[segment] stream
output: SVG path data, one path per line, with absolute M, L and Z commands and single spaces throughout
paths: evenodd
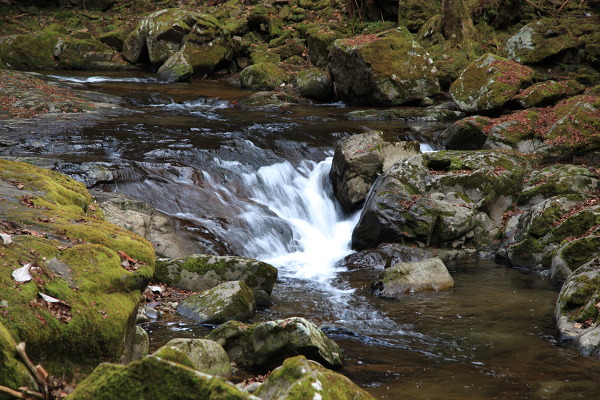
M 12 148 L 10 155 L 45 157 L 71 163 L 104 162 L 116 171 L 110 190 L 124 193 L 149 203 L 162 212 L 186 221 L 208 253 L 242 255 L 267 261 L 279 269 L 279 280 L 273 292 L 271 308 L 257 312 L 254 322 L 300 315 L 317 324 L 341 346 L 346 362 L 341 372 L 379 399 L 596 399 L 600 390 L 600 360 L 583 357 L 577 351 L 556 342 L 553 317 L 554 303 L 560 288 L 532 274 L 498 264 L 489 258 L 470 257 L 447 263 L 456 286 L 447 292 L 410 294 L 398 301 L 383 300 L 369 293 L 369 283 L 380 271 L 342 268 L 338 261 L 350 253 L 349 240 L 359 215 L 344 215 L 332 196 L 328 175 L 335 143 L 344 136 L 377 129 L 403 140 L 419 140 L 422 152 L 439 150 L 438 136 L 445 126 L 433 123 L 407 123 L 395 121 L 351 121 L 344 115 L 354 109 L 340 103 L 296 105 L 280 110 L 245 111 L 237 106 L 237 100 L 253 94 L 223 81 L 199 81 L 186 84 L 163 84 L 144 74 L 67 72 L 48 72 L 65 85 L 120 97 L 129 112 L 111 115 L 90 126 L 71 126 Z M 147 324 L 152 351 L 173 337 L 203 337 L 209 328 L 183 320 Z

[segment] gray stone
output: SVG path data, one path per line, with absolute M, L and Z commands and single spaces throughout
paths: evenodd
M 231 367 L 229 358 L 223 347 L 214 341 L 202 339 L 193 339 L 177 338 L 169 341 L 165 346 L 176 348 L 186 354 L 193 365 L 194 369 L 207 374 L 227 377 L 231 375 Z
M 165 63 L 161 66 L 157 72 L 157 75 L 162 79 L 169 82 L 180 82 L 189 80 L 194 71 L 187 57 L 179 51 L 167 59 Z

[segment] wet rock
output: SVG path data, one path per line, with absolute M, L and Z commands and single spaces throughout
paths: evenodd
M 21 387 L 28 387 L 34 389 L 37 387 L 27 368 L 26 367 L 17 356 L 15 349 L 17 344 L 9 332 L 0 321 L 0 385 L 16 390 Z
M 288 75 L 280 68 L 275 64 L 266 62 L 252 65 L 244 68 L 240 74 L 240 80 L 242 87 L 253 89 L 270 90 L 277 88 L 288 81 L 289 79 Z
M 549 81 L 540 82 L 532 85 L 519 93 L 512 99 L 524 108 L 541 107 L 551 105 L 564 98 L 574 96 L 581 93 L 585 90 L 585 87 L 574 80 L 560 81 L 549 80 Z
M 256 397 L 240 390 L 222 378 L 208 375 L 181 364 L 151 356 L 147 356 L 140 361 L 134 362 L 126 366 L 106 363 L 101 364 L 84 381 L 80 382 L 74 392 L 68 396 L 75 400 L 88 400 L 106 398 L 117 398 L 127 400 L 141 400 L 150 398 L 170 400 L 183 399 L 198 400 L 227 398 L 233 400 L 261 400 Z
M 242 281 L 233 281 L 223 283 L 211 289 L 196 295 L 193 295 L 180 302 L 177 308 L 177 312 L 187 318 L 189 318 L 202 324 L 220 324 L 230 320 L 247 321 L 253 316 L 256 310 L 256 302 L 252 290 Z
M 561 341 L 574 341 L 576 346 L 584 355 L 600 357 L 600 314 L 599 310 L 600 296 L 598 289 L 600 285 L 600 258 L 596 258 L 580 266 L 570 275 L 562 287 L 555 308 L 555 316 Z
M 25 341 L 31 351 L 46 359 L 59 359 L 62 366 L 67 361 L 75 363 L 81 360 L 116 360 L 120 358 L 135 331 L 134 321 L 141 294 L 154 271 L 154 251 L 150 243 L 131 232 L 105 221 L 100 210 L 82 184 L 61 174 L 22 163 L 0 160 L 1 170 L 0 191 L 4 200 L 0 205 L 0 216 L 7 224 L 1 230 L 11 234 L 13 243 L 3 248 L 3 261 L 8 266 L 0 271 L 0 290 L 11 302 L 7 315 L 0 315 L 0 321 L 20 341 Z M 23 254 L 28 254 L 26 259 L 32 266 L 30 272 L 36 278 L 15 287 L 12 271 L 22 266 Z M 51 304 L 39 297 L 39 292 L 60 300 Z M 23 186 L 9 184 L 10 179 L 21 182 Z M 132 260 L 124 266 L 122 257 Z
M 270 294 L 277 279 L 278 270 L 271 265 L 254 259 L 234 256 L 220 256 L 202 255 L 198 254 L 178 259 L 162 259 L 157 262 L 156 277 L 160 281 L 185 290 L 198 291 L 210 289 L 224 282 L 231 281 L 242 281 L 255 291 L 262 291 Z
M 458 79 L 453 82 L 450 88 L 450 94 L 461 110 L 474 113 L 497 109 L 503 106 L 515 96 L 524 85 L 532 80 L 534 72 L 531 68 L 493 54 L 488 53 L 468 65 L 466 69 L 462 71 Z
M 329 176 L 333 185 L 335 195 L 345 212 L 350 212 L 358 208 L 366 198 L 372 184 L 379 175 L 400 160 L 419 153 L 418 143 L 412 142 L 389 141 L 384 138 L 382 132 L 374 131 L 362 134 L 350 136 L 340 141 L 336 147 L 331 170 Z
M 305 96 L 317 99 L 324 99 L 328 96 L 331 86 L 331 81 L 328 73 L 318 68 L 310 68 L 299 72 L 295 77 L 295 87 Z
M 258 389 L 255 394 L 264 400 L 311 400 L 315 399 L 330 400 L 370 400 L 374 399 L 371 395 L 356 385 L 343 375 L 327 369 L 318 363 L 303 356 L 297 356 L 286 360 L 282 365 L 271 372 L 265 381 Z
M 397 298 L 409 293 L 425 291 L 436 291 L 445 290 L 454 287 L 454 282 L 442 260 L 436 257 L 414 262 L 398 263 L 383 271 L 371 285 L 371 289 L 380 296 L 388 298 Z
M 85 162 L 77 164 L 59 161 L 54 164 L 54 169 L 60 172 L 68 175 L 85 184 L 87 188 L 91 188 L 99 184 L 108 183 L 114 183 L 114 178 L 113 171 L 109 163 L 101 162 Z
M 184 353 L 188 358 L 193 369 L 211 375 L 227 377 L 231 375 L 231 367 L 229 358 L 222 346 L 212 340 L 175 338 L 171 340 L 152 355 L 172 361 L 178 360 L 169 358 L 168 354 L 172 349 L 176 349 Z
M 165 257 L 173 259 L 179 259 L 191 254 L 208 253 L 212 251 L 208 245 L 204 245 L 196 236 L 188 232 L 182 222 L 158 211 L 150 205 L 122 194 L 94 191 L 93 194 L 105 215 L 106 220 L 114 224 L 131 231 L 143 237 L 153 244 L 155 252 L 158 257 Z
M 328 56 L 330 69 L 332 77 L 336 84 L 336 92 L 340 99 L 359 104 L 370 104 L 380 106 L 391 106 L 400 105 L 439 93 L 440 89 L 433 63 L 426 51 L 415 40 L 405 27 L 398 28 L 375 35 L 368 35 L 336 40 Z
M 474 116 L 470 117 L 464 118 L 449 126 L 442 134 L 442 136 L 445 141 L 445 148 L 448 150 L 478 150 L 482 149 L 487 139 L 487 128 L 492 124 L 489 119 L 490 118 L 479 116 Z
M 459 111 L 436 108 L 389 108 L 387 109 L 357 110 L 345 114 L 350 120 L 359 121 L 413 121 L 422 122 L 453 121 L 461 118 L 466 115 Z M 426 99 L 432 100 L 433 99 L 425 98 Z
M 515 198 L 520 189 L 520 182 L 528 167 L 526 161 L 518 154 L 502 152 L 489 152 L 449 151 L 416 155 L 397 163 L 381 175 L 375 182 L 367 199 L 359 221 L 352 234 L 352 246 L 358 250 L 371 248 L 385 242 L 402 243 L 414 243 L 421 246 L 430 245 L 454 248 L 464 248 L 466 243 L 485 247 L 500 225 L 503 214 Z
M 382 243 L 374 249 L 363 250 L 353 253 L 342 260 L 340 264 L 351 270 L 362 269 L 384 269 L 389 268 L 394 264 L 406 262 L 411 262 L 433 257 L 433 250 L 429 249 L 416 248 L 395 243 Z
M 130 343 L 126 343 L 126 347 L 129 349 L 126 352 L 126 356 L 121 359 L 121 362 L 124 364 L 134 361 L 138 361 L 144 357 L 148 354 L 149 346 L 149 337 L 147 332 L 140 326 L 136 324 L 135 329 L 135 333 L 131 335 L 131 339 Z
M 207 339 L 214 340 L 225 348 L 231 360 L 243 368 L 269 369 L 280 365 L 286 357 L 301 355 L 321 363 L 330 368 L 339 368 L 342 364 L 342 358 L 340 350 L 337 344 L 326 336 L 318 327 L 303 318 L 296 317 L 248 325 L 235 321 L 230 321 L 218 327 L 208 335 Z
M 186 55 L 180 52 L 168 58 L 165 63 L 161 66 L 157 72 L 157 75 L 162 79 L 169 82 L 180 82 L 189 80 L 194 71 L 194 70 Z

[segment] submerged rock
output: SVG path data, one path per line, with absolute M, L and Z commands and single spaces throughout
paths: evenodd
M 186 355 L 189 360 L 191 367 L 196 370 L 207 374 L 227 377 L 231 375 L 231 367 L 229 358 L 223 347 L 214 341 L 202 339 L 191 339 L 177 338 L 171 340 L 153 354 L 153 356 L 177 362 L 175 354 L 172 358 L 168 358 L 171 349 L 177 349 Z
M 383 271 L 371 285 L 371 289 L 380 296 L 390 298 L 396 298 L 409 293 L 425 291 L 436 291 L 445 290 L 454 287 L 454 282 L 442 260 L 437 258 L 429 258 L 421 261 L 398 263 Z
M 406 28 L 399 27 L 376 35 L 366 35 L 336 40 L 328 56 L 330 70 L 336 86 L 336 93 L 343 100 L 359 104 L 370 104 L 380 106 L 391 106 L 400 105 L 440 93 L 440 88 L 433 63 L 426 51 L 416 42 Z
M 208 335 L 207 339 L 214 340 L 225 348 L 231 360 L 243 368 L 258 369 L 264 369 L 273 368 L 281 364 L 284 358 L 301 355 L 321 363 L 330 368 L 339 368 L 342 364 L 342 356 L 338 345 L 330 339 L 316 326 L 303 318 L 296 317 L 249 325 L 234 321 L 230 321 L 218 327 Z
M 134 362 L 126 366 L 106 363 L 100 364 L 91 375 L 81 382 L 68 398 L 75 400 L 119 399 L 128 400 L 161 399 L 167 400 L 171 399 L 176 400 L 186 399 L 195 400 L 217 399 L 240 400 L 261 400 L 256 397 L 242 391 L 221 377 L 211 376 L 193 369 L 185 365 L 189 362 L 183 361 L 183 364 L 166 360 L 153 356 L 148 356 L 140 361 Z
M 199 294 L 190 296 L 179 303 L 177 310 L 179 314 L 203 324 L 219 324 L 231 320 L 247 321 L 253 316 L 256 310 L 256 302 L 251 289 L 242 281 L 232 281 L 223 283 L 211 289 Z
M 390 141 L 385 139 L 382 132 L 374 131 L 362 134 L 350 136 L 340 141 L 336 147 L 329 176 L 333 185 L 334 194 L 339 201 L 343 209 L 347 212 L 353 211 L 359 207 L 365 199 L 373 183 L 377 177 L 395 163 L 410 156 L 420 153 L 419 144 L 415 142 Z
M 525 84 L 532 80 L 534 72 L 531 68 L 493 54 L 488 53 L 468 65 L 466 69 L 462 71 L 458 79 L 453 82 L 450 88 L 450 94 L 461 110 L 468 112 L 482 112 L 497 109 L 503 106 L 513 98 Z
M 370 400 L 374 399 L 371 395 L 356 385 L 343 375 L 327 369 L 318 363 L 303 356 L 297 356 L 286 360 L 282 365 L 271 372 L 255 393 L 259 397 L 264 400 Z

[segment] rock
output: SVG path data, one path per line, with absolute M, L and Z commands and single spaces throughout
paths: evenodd
M 331 86 L 331 82 L 329 74 L 318 68 L 310 68 L 300 71 L 295 77 L 295 87 L 305 96 L 317 99 L 325 99 L 329 94 Z
M 315 25 L 311 27 L 304 32 L 304 36 L 306 36 L 307 40 L 308 55 L 311 62 L 316 66 L 322 68 L 328 66 L 328 55 L 336 40 L 342 38 L 342 34 L 334 31 L 328 26 Z
M 595 215 L 596 219 L 596 225 L 591 228 L 591 232 L 587 236 L 569 241 L 556 251 L 551 263 L 550 269 L 551 279 L 558 281 L 562 281 L 571 275 L 574 270 L 591 260 L 597 260 L 600 255 L 600 237 L 598 234 L 600 230 L 599 225 L 599 217 L 600 213 L 597 209 Z
M 223 347 L 214 341 L 202 339 L 191 339 L 177 338 L 171 340 L 152 355 L 159 357 L 164 358 L 162 349 L 168 349 L 163 351 L 166 353 L 172 348 L 177 349 L 185 354 L 188 358 L 193 369 L 211 375 L 227 377 L 231 375 L 231 367 L 229 358 Z
M 600 294 L 597 289 L 600 285 L 600 260 L 598 257 L 580 266 L 571 274 L 561 288 L 555 309 L 555 317 L 561 341 L 575 341 L 576 345 L 583 354 L 600 357 L 600 316 L 598 304 L 600 300 Z
M 315 361 L 309 360 L 302 356 L 297 356 L 286 360 L 283 364 L 271 372 L 255 394 L 264 400 L 312 400 L 316 399 L 329 400 L 374 400 L 371 395 L 340 374 L 325 368 Z
M 169 57 L 163 65 L 158 69 L 157 74 L 163 80 L 170 82 L 181 82 L 189 80 L 194 70 L 186 55 L 180 52 Z
M 77 164 L 66 162 L 58 161 L 53 164 L 53 169 L 70 176 L 79 181 L 85 184 L 88 189 L 100 184 L 110 183 L 114 183 L 114 178 L 113 171 L 109 163 L 101 162 L 85 162 Z
M 520 30 L 507 40 L 505 47 L 510 57 L 516 61 L 528 64 L 541 62 L 549 57 L 554 56 L 568 49 L 574 48 L 579 46 L 579 36 L 583 33 L 588 33 L 595 28 L 588 28 L 589 22 L 584 20 L 580 22 L 574 21 L 572 17 L 558 19 L 552 18 L 542 18 L 531 22 L 522 27 Z M 578 34 L 574 32 L 573 27 L 579 25 Z M 581 42 L 585 42 L 584 35 Z
M 338 345 L 330 339 L 316 326 L 303 318 L 296 317 L 248 325 L 235 321 L 230 321 L 218 327 L 208 335 L 207 339 L 214 340 L 225 348 L 231 360 L 243 368 L 251 368 L 266 369 L 273 368 L 281 364 L 285 358 L 299 355 L 303 355 L 330 368 L 339 368 L 342 364 L 342 357 Z
M 277 279 L 278 270 L 271 265 L 257 260 L 234 256 L 216 256 L 196 254 L 188 257 L 177 259 L 162 259 L 157 262 L 155 277 L 160 281 L 185 290 L 196 291 L 207 290 L 227 281 L 242 281 L 254 291 L 263 291 L 270 294 Z
M 460 109 L 466 112 L 483 112 L 501 108 L 517 94 L 522 86 L 531 81 L 534 71 L 528 67 L 493 54 L 489 53 L 471 63 L 450 86 L 450 94 Z
M 459 111 L 434 108 L 387 108 L 385 109 L 357 110 L 349 112 L 345 115 L 351 120 L 358 121 L 413 121 L 422 122 L 453 121 L 464 117 L 466 115 Z
M 473 116 L 464 118 L 451 125 L 441 134 L 445 141 L 445 148 L 448 150 L 479 150 L 483 148 L 487 138 L 487 128 L 492 125 L 489 118 L 480 116 Z
M 204 245 L 197 236 L 187 232 L 182 222 L 158 211 L 150 205 L 122 194 L 94 191 L 93 194 L 101 208 L 107 221 L 133 232 L 143 237 L 153 244 L 157 256 L 175 259 L 182 258 L 190 254 L 209 253 L 213 250 L 208 245 Z M 160 261 L 161 269 L 163 264 Z
M 439 9 L 436 8 L 436 4 L 428 2 L 424 2 L 417 0 L 406 0 L 398 3 L 398 24 L 406 27 L 412 32 L 417 32 L 430 18 L 439 13 Z
M 240 390 L 222 378 L 208 375 L 178 363 L 151 356 L 147 356 L 140 361 L 134 362 L 127 366 L 104 363 L 99 365 L 90 376 L 78 384 L 77 388 L 68 396 L 72 399 L 77 400 L 107 399 L 140 400 L 152 398 L 157 399 L 174 399 L 204 400 L 208 399 L 253 400 L 261 400 L 256 397 Z
M 333 185 L 334 193 L 344 211 L 349 212 L 357 209 L 365 199 L 373 183 L 378 176 L 396 162 L 413 155 L 420 153 L 418 143 L 414 142 L 387 141 L 383 136 L 383 132 L 373 131 L 367 133 L 350 136 L 340 141 L 336 147 L 329 176 Z
M 252 65 L 244 68 L 240 74 L 240 80 L 242 87 L 253 89 L 268 90 L 272 90 L 289 81 L 288 75 L 280 68 L 275 64 L 267 62 Z
M 524 108 L 541 107 L 551 105 L 564 98 L 574 96 L 581 93 L 585 90 L 585 87 L 574 80 L 560 81 L 549 80 L 547 81 L 537 83 L 518 93 L 513 99 Z
M 0 385 L 16 390 L 21 387 L 28 387 L 33 389 L 37 389 L 37 385 L 26 367 L 17 356 L 15 349 L 17 344 L 14 340 L 9 332 L 0 321 Z M 4 398 L 1 394 L 0 398 Z
M 503 214 L 515 198 L 520 189 L 520 182 L 528 167 L 526 160 L 516 153 L 496 152 L 444 151 L 413 156 L 396 164 L 383 173 L 375 182 L 366 200 L 361 216 L 352 236 L 352 247 L 358 250 L 371 248 L 385 242 L 400 243 L 414 243 L 420 245 L 432 245 L 444 247 L 464 247 L 466 241 L 479 247 L 487 244 L 476 242 L 492 240 L 489 233 L 474 231 L 481 221 L 489 221 L 488 232 L 500 226 Z
M 22 163 L 0 160 L 0 192 L 6 200 L 0 203 L 0 219 L 12 223 L 2 230 L 12 230 L 12 245 L 3 247 L 3 262 L 8 266 L 0 271 L 0 290 L 6 298 L 11 300 L 7 315 L 0 315 L 0 320 L 17 340 L 26 342 L 31 353 L 48 360 L 61 360 L 56 365 L 75 364 L 81 360 L 119 360 L 135 332 L 134 320 L 141 294 L 154 271 L 154 252 L 151 244 L 131 232 L 106 222 L 99 207 L 93 201 L 84 185 L 58 173 Z M 11 272 L 26 262 L 36 266 L 31 272 L 38 278 L 15 287 Z M 37 293 L 43 293 L 62 301 L 51 308 Z M 22 190 L 10 184 L 11 179 L 23 183 Z M 121 257 L 125 255 L 133 260 L 123 267 Z
M 268 51 L 253 51 L 250 55 L 251 60 L 253 64 L 257 64 L 261 63 L 266 62 L 277 64 L 277 63 L 281 62 L 281 55 Z
M 371 289 L 380 296 L 388 298 L 397 298 L 409 293 L 425 291 L 436 291 L 445 290 L 454 287 L 454 282 L 442 260 L 436 257 L 414 262 L 397 263 L 384 271 L 372 282 Z
M 177 308 L 178 313 L 199 323 L 204 324 L 220 324 L 230 320 L 247 321 L 253 316 L 256 310 L 256 302 L 252 290 L 242 281 L 233 281 L 223 283 L 202 293 L 188 297 L 180 302 Z
M 328 56 L 330 70 L 336 87 L 336 92 L 340 99 L 353 103 L 381 106 L 396 106 L 437 94 L 440 90 L 433 62 L 427 53 L 413 38 L 405 27 L 398 28 L 375 35 L 368 35 L 336 40 Z
M 418 261 L 427 258 L 433 257 L 433 251 L 430 249 L 424 249 L 401 245 L 396 243 L 382 243 L 374 249 L 362 250 L 351 254 L 340 261 L 341 266 L 347 267 L 349 270 L 368 269 L 384 269 L 389 268 L 393 265 L 398 263 Z

